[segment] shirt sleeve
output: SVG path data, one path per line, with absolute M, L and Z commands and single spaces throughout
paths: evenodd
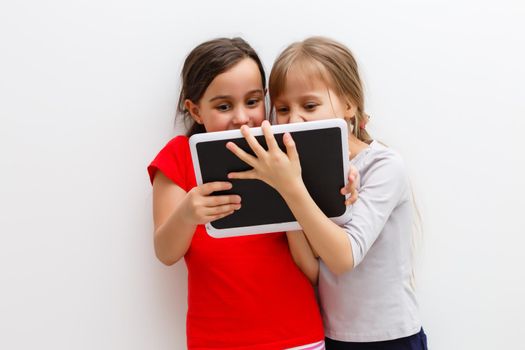
M 186 191 L 189 191 L 189 186 L 187 176 L 188 166 L 189 148 L 188 139 L 183 136 L 177 136 L 166 144 L 166 145 L 157 155 L 147 168 L 150 180 L 152 184 L 157 171 L 160 171 L 173 182 Z
M 400 157 L 395 154 L 387 154 L 373 160 L 371 164 L 366 166 L 366 170 L 361 172 L 361 184 L 358 200 L 353 204 L 351 220 L 343 226 L 348 235 L 351 244 L 355 268 L 364 258 L 369 250 L 380 234 L 393 211 L 408 195 L 408 179 L 403 161 Z

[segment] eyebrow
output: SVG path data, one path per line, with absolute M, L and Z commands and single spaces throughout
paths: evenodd
M 233 98 L 232 97 L 231 95 L 217 95 L 219 96 L 215 96 L 208 101 L 211 102 L 212 102 L 216 100 L 229 99 Z M 263 94 L 263 90 L 261 89 L 255 89 L 250 91 L 246 94 L 246 95 L 258 93 Z
M 309 93 L 305 94 L 299 97 L 303 98 L 307 98 L 305 99 L 311 98 L 320 99 L 322 96 L 322 94 L 312 93 Z
M 321 94 L 309 93 L 305 94 L 298 97 L 304 100 L 311 99 L 322 99 Z M 279 98 L 275 99 L 275 104 L 280 103 L 282 103 L 282 98 Z

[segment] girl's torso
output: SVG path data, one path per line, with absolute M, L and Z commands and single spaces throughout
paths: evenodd
M 188 299 L 187 332 L 189 348 L 202 349 L 214 347 L 230 348 L 247 346 L 251 349 L 267 349 L 286 348 L 318 341 L 323 339 L 322 323 L 312 286 L 293 261 L 289 250 L 285 233 L 276 233 L 216 239 L 207 234 L 203 225 L 198 225 L 190 247 L 185 256 L 185 260 L 188 270 Z M 151 164 L 148 170 L 152 179 L 156 170 L 160 171 L 187 192 L 196 185 L 187 138 L 179 136 L 168 143 Z
M 326 336 L 336 340 L 359 342 L 370 342 L 394 339 L 409 336 L 418 332 L 421 327 L 415 293 L 411 283 L 412 269 L 412 206 L 411 193 L 407 174 L 402 160 L 397 153 L 373 141 L 368 148 L 362 151 L 351 161 L 359 170 L 361 181 L 359 192 L 359 198 L 352 208 L 352 219 L 344 227 L 351 242 L 354 259 L 354 270 L 339 276 L 333 275 L 321 261 L 319 281 L 319 292 Z

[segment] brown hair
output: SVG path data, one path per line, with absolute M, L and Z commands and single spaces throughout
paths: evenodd
M 204 42 L 193 49 L 186 58 L 181 73 L 182 86 L 178 102 L 178 112 L 182 115 L 188 130 L 186 134 L 188 136 L 206 131 L 203 125 L 196 123 L 184 106 L 184 101 L 188 99 L 197 104 L 204 94 L 207 88 L 216 76 L 226 71 L 245 58 L 250 58 L 254 60 L 258 67 L 261 75 L 262 84 L 264 89 L 266 85 L 266 79 L 264 69 L 261 60 L 253 48 L 242 38 L 237 37 L 235 38 L 219 38 Z
M 317 74 L 327 84 L 333 88 L 338 95 L 356 107 L 356 114 L 349 122 L 354 126 L 352 133 L 360 140 L 368 143 L 372 140 L 364 127 L 369 117 L 364 112 L 364 96 L 362 83 L 358 71 L 357 62 L 349 49 L 342 44 L 331 39 L 322 37 L 310 37 L 303 41 L 293 43 L 280 54 L 273 65 L 269 81 L 269 90 L 272 112 L 274 108 L 273 100 L 280 96 L 285 88 L 286 79 L 288 72 L 295 63 Z

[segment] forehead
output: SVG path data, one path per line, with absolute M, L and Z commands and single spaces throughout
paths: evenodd
M 226 71 L 216 76 L 205 91 L 205 95 L 223 93 L 230 91 L 240 92 L 246 90 L 263 89 L 261 74 L 255 61 L 249 58 L 244 58 Z
M 276 89 L 277 90 L 275 96 L 276 99 L 286 94 L 287 95 L 305 92 L 311 92 L 320 90 L 325 91 L 332 88 L 332 83 L 327 71 L 319 62 L 312 60 L 300 60 L 295 62 L 289 67 L 283 80 Z

